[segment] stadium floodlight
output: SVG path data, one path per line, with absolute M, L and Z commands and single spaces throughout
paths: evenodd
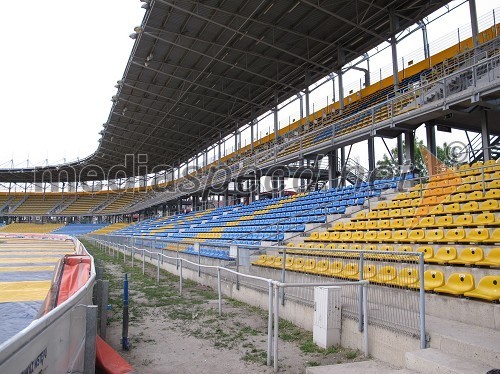
M 128 36 L 132 39 L 136 39 L 139 34 L 143 32 L 143 28 L 141 26 L 137 26 L 135 27 L 134 28 L 134 33 L 132 33 Z
M 145 2 L 145 3 L 141 5 L 142 10 L 143 9 L 148 10 L 150 9 L 150 4 Z
M 112 102 L 116 103 L 118 100 L 118 96 L 117 95 L 113 95 L 111 99 Z

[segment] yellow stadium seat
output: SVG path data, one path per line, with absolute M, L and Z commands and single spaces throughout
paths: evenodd
M 413 247 L 410 245 L 401 245 L 400 247 L 396 249 L 397 251 L 402 252 L 413 252 Z
M 298 243 L 297 246 L 299 248 L 305 248 L 305 243 Z
M 322 259 L 324 260 L 319 260 L 316 265 L 315 272 L 317 274 L 324 275 L 328 273 L 329 265 L 329 260 L 328 260 Z
M 475 265 L 480 266 L 496 266 L 494 267 L 500 266 L 500 248 L 491 248 L 484 259 L 475 263 Z
M 366 213 L 364 212 L 360 212 L 354 217 L 359 220 L 363 220 L 367 218 L 366 215 Z
M 362 250 L 362 245 L 360 244 L 353 244 L 349 246 L 349 250 Z
M 447 213 L 459 213 L 460 211 L 460 204 L 455 202 L 455 203 L 445 205 L 444 208 L 444 212 Z
M 392 234 L 391 230 L 382 230 L 377 233 L 377 240 L 381 242 L 392 241 Z
M 457 177 L 450 179 L 448 183 L 449 186 L 460 186 L 462 183 L 462 178 L 458 177 Z
M 351 221 L 352 222 L 348 222 L 344 223 L 344 230 L 354 230 L 355 228 L 355 223 Z
M 409 230 L 407 241 L 414 242 L 422 241 L 424 239 L 425 235 L 424 231 L 421 229 L 411 229 L 413 230 Z
M 408 198 L 413 199 L 420 198 L 421 194 L 420 196 L 420 191 L 413 191 L 408 194 Z
M 316 259 L 313 259 L 309 258 L 305 260 L 304 265 L 302 269 L 303 272 L 309 273 L 313 273 L 315 272 L 316 264 Z
M 386 218 L 390 217 L 389 216 L 389 210 L 380 210 L 379 212 L 378 210 L 377 218 L 381 219 Z
M 423 216 L 427 216 L 430 212 L 430 210 L 428 206 L 421 206 L 417 208 L 415 212 L 415 215 L 419 217 Z
M 436 220 L 436 226 L 439 227 L 448 227 L 453 225 L 453 220 L 452 216 L 438 216 Z
M 389 217 L 397 217 L 401 216 L 401 209 L 399 208 L 393 208 L 395 209 L 390 209 L 389 212 Z
M 478 298 L 491 301 L 500 301 L 500 275 L 488 275 L 490 276 L 485 276 L 479 281 L 477 286 L 474 290 L 465 292 L 463 295 L 467 297 Z
M 479 203 L 476 201 L 469 201 L 462 206 L 462 212 L 475 212 L 479 210 Z
M 455 216 L 454 221 L 454 225 L 457 226 L 462 227 L 469 226 L 473 225 L 473 216 L 469 214 L 465 214 L 463 215 Z
M 454 295 L 462 295 L 466 292 L 474 290 L 474 279 L 472 275 L 467 273 L 453 273 L 447 280 L 444 286 L 438 287 L 434 289 L 434 292 L 440 293 L 444 293 Z
M 374 219 L 378 218 L 378 212 L 376 211 L 370 211 L 369 213 L 368 211 L 367 218 L 370 219 Z
M 376 245 L 368 244 L 370 245 L 365 245 L 363 248 L 364 251 L 376 251 L 378 249 L 377 245 Z
M 378 220 L 371 220 L 366 222 L 366 229 L 369 230 L 373 230 L 377 229 Z
M 321 249 L 325 248 L 325 244 L 323 243 L 315 243 L 314 245 L 314 249 Z
M 331 250 L 336 248 L 335 244 L 329 244 L 325 246 L 326 251 L 327 250 Z
M 304 259 L 302 258 L 295 258 L 292 265 L 291 270 L 296 271 L 302 271 L 302 270 L 304 266 Z
M 489 230 L 485 228 L 473 228 L 468 231 L 465 241 L 470 242 L 478 243 L 487 242 L 490 236 L 489 234 Z M 499 236 L 499 241 L 500 239 L 500 234 Z
M 435 218 L 431 216 L 427 217 L 424 217 L 420 220 L 419 225 L 421 227 L 434 227 L 435 225 Z
M 428 242 L 435 242 L 442 241 L 444 237 L 444 231 L 441 229 L 429 229 L 425 231 L 425 236 L 424 240 Z
M 403 208 L 401 211 L 401 216 L 406 217 L 410 217 L 414 216 L 415 209 L 413 207 L 409 207 L 407 208 Z
M 363 268 L 363 279 L 368 280 L 369 280 L 374 277 L 377 273 L 377 271 L 375 265 L 364 265 Z
M 344 223 L 342 222 L 336 222 L 333 227 L 333 230 L 336 231 L 342 231 L 344 228 Z
M 481 203 L 479 207 L 479 210 L 484 212 L 485 211 L 494 211 L 499 209 L 499 202 L 498 200 L 490 199 Z
M 389 202 L 388 207 L 388 208 L 392 210 L 393 209 L 399 208 L 399 201 L 397 200 L 393 200 Z
M 488 189 L 500 189 L 500 180 L 498 179 L 496 180 L 494 180 L 488 183 L 487 186 Z
M 363 241 L 364 235 L 364 231 L 356 231 L 352 233 L 352 241 L 356 242 L 360 242 Z
M 264 264 L 264 266 L 272 267 L 274 263 L 275 259 L 275 256 L 269 255 L 270 256 L 266 256 L 266 260 Z
M 390 224 L 393 229 L 397 229 L 402 228 L 404 227 L 404 223 L 403 219 L 399 218 L 395 218 L 390 221 Z
M 410 207 L 411 205 L 411 200 L 409 199 L 405 199 L 407 200 L 401 200 L 399 203 L 399 207 L 402 208 Z
M 436 205 L 438 202 L 438 200 L 436 196 L 431 196 L 424 198 L 422 201 L 422 205 Z
M 483 184 L 482 182 L 478 182 L 471 185 L 471 190 L 474 191 L 483 191 Z
M 455 229 L 451 229 L 447 230 L 445 237 L 443 240 L 445 242 L 460 242 L 465 240 L 465 238 L 466 234 L 464 229 L 460 228 L 453 228 Z
M 294 248 L 295 246 L 295 244 L 291 242 L 290 242 L 285 245 L 289 248 Z
M 497 224 L 498 222 L 498 218 L 497 220 L 495 214 L 491 213 L 482 213 L 480 214 L 479 214 L 475 217 L 474 222 L 475 224 L 484 226 Z
M 377 239 L 377 232 L 375 231 L 366 231 L 364 235 L 364 241 L 371 242 L 376 241 Z
M 386 209 L 388 208 L 388 203 L 385 201 L 381 201 L 383 202 L 379 202 L 379 204 L 374 208 L 375 210 Z
M 307 243 L 305 246 L 306 249 L 313 249 L 315 248 L 315 244 L 313 243 Z
M 417 284 L 417 288 L 418 286 L 419 278 L 418 269 L 414 268 L 402 268 L 398 273 L 397 277 L 392 280 L 386 281 L 385 284 L 392 285 L 402 287 L 409 287 L 412 285 Z
M 358 230 L 364 230 L 366 227 L 366 221 L 356 221 L 355 225 L 355 229 Z
M 343 263 L 340 261 L 334 261 L 329 263 L 328 275 L 333 276 L 337 276 L 342 272 L 343 268 Z
M 493 231 L 492 236 L 487 239 L 483 240 L 484 242 L 495 243 L 500 243 L 500 228 L 495 228 Z M 478 228 L 477 230 L 479 230 Z M 487 231 L 486 229 L 485 231 Z
M 319 236 L 318 240 L 321 241 L 328 241 L 330 236 L 330 233 L 328 231 L 324 231 L 319 234 Z
M 418 226 L 419 224 L 419 219 L 415 217 L 413 217 L 405 219 L 404 224 L 405 227 L 409 228 L 413 228 Z
M 482 248 L 478 247 L 468 247 L 461 251 L 456 259 L 449 261 L 449 264 L 464 265 L 472 265 L 478 262 L 483 260 L 484 254 Z
M 347 250 L 349 246 L 348 244 L 344 243 L 337 245 L 337 249 L 340 250 Z
M 381 219 L 377 221 L 377 228 L 380 229 L 385 229 L 390 228 L 390 220 L 386 219 Z
M 429 246 L 421 246 L 416 249 L 416 252 L 423 253 L 424 253 L 424 260 L 427 261 L 428 259 L 433 257 L 434 253 L 433 247 Z
M 330 232 L 328 241 L 339 241 L 340 239 L 340 232 Z
M 403 242 L 407 240 L 408 236 L 408 231 L 405 229 L 400 229 L 393 232 L 393 241 L 398 242 Z
M 398 194 L 395 199 L 396 200 L 402 200 L 407 199 L 407 194 L 403 192 L 404 193 L 398 193 Z
M 274 261 L 271 267 L 278 268 L 282 268 L 283 266 L 283 257 L 279 256 L 277 256 Z
M 463 193 L 469 192 L 471 191 L 471 187 L 469 183 L 465 183 L 457 187 L 456 192 Z M 476 178 L 472 177 L 470 178 L 474 178 L 474 179 Z
M 439 204 L 435 206 L 434 206 L 430 212 L 430 214 L 435 215 L 440 215 L 444 214 L 444 206 L 443 204 Z
M 349 231 L 345 231 L 341 233 L 340 234 L 340 240 L 341 242 L 352 241 L 352 233 Z
M 262 266 L 266 263 L 266 260 L 267 256 L 265 255 L 260 255 L 257 260 L 252 262 L 253 265 Z
M 441 271 L 437 270 L 428 270 L 424 272 L 424 287 L 425 291 L 432 291 L 436 288 L 443 286 L 445 282 L 444 275 L 445 274 Z M 416 287 L 419 288 L 419 286 Z
M 496 199 L 496 200 L 500 199 L 500 189 L 489 189 L 485 194 L 485 199 Z
M 355 279 L 359 279 L 359 267 L 358 263 L 352 262 L 348 263 L 346 263 L 346 264 L 343 268 L 342 272 L 337 275 L 342 278 Z
M 379 269 L 379 270 L 376 275 L 370 278 L 370 282 L 378 283 L 382 283 L 383 284 L 387 282 L 389 282 L 395 279 L 397 275 L 396 267 L 392 266 L 384 266 Z
M 317 232 L 312 232 L 308 239 L 308 240 L 313 241 L 319 240 L 319 233 Z
M 381 245 L 379 250 L 382 251 L 390 252 L 394 251 L 394 246 L 392 245 Z
M 466 193 L 459 193 L 451 196 L 453 197 L 451 198 L 452 202 L 459 202 L 457 203 L 466 202 L 468 199 L 468 197 Z
M 482 191 L 473 191 L 467 195 L 467 200 L 470 201 L 482 200 L 484 199 L 484 195 L 483 195 Z
M 294 261 L 294 257 L 290 256 L 287 256 L 285 262 L 285 268 L 289 270 L 292 269 Z
M 456 259 L 457 257 L 457 251 L 455 247 L 450 246 L 446 246 L 444 247 L 440 247 L 436 252 L 433 257 L 426 259 L 425 261 L 429 263 L 434 263 L 445 264 L 452 260 Z
M 427 189 L 427 190 L 436 188 L 438 185 L 436 181 L 431 181 L 433 182 L 429 182 L 426 187 Z

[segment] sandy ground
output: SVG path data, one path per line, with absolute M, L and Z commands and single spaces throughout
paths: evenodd
M 224 299 L 222 317 L 218 316 L 217 294 L 209 288 L 190 282 L 185 282 L 183 296 L 178 295 L 178 278 L 167 273 L 162 273 L 160 286 L 155 283 L 156 272 L 153 268 L 147 269 L 146 276 L 142 276 L 139 265 L 133 269 L 99 251 L 93 251 L 98 265 L 104 268 L 104 279 L 110 280 L 110 303 L 113 308 L 108 314 L 108 326 L 106 340 L 135 367 L 138 373 L 273 373 L 272 367 L 266 367 L 267 337 L 267 312 L 234 300 Z M 312 343 L 312 334 L 283 320 L 280 323 L 279 359 L 280 372 L 291 373 L 305 373 L 306 366 L 328 365 L 363 360 L 359 352 L 337 348 L 322 350 Z M 124 271 L 130 274 L 130 320 L 129 333 L 130 349 L 126 352 L 121 350 L 122 309 L 121 311 L 122 283 Z M 86 245 L 92 252 L 92 246 Z

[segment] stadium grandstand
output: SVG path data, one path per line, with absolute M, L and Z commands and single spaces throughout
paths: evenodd
M 181 258 L 200 266 L 184 269 L 184 276 L 217 287 L 218 273 L 201 265 L 223 266 L 234 271 L 225 280 L 230 296 L 267 309 L 268 285 L 259 284 L 255 278 L 277 281 L 275 312 L 296 324 L 314 331 L 316 300 L 313 288 L 299 285 L 339 282 L 343 288 L 340 299 L 342 327 L 339 344 L 367 352 L 371 357 L 420 373 L 484 373 L 500 367 L 500 28 L 495 19 L 495 10 L 480 19 L 476 13 L 476 0 L 468 0 L 470 36 L 430 48 L 426 27 L 428 17 L 451 2 L 446 0 L 356 1 L 199 1 L 141 0 L 147 13 L 130 36 L 135 41 L 94 154 L 77 162 L 41 167 L 0 169 L 0 233 L 47 233 L 83 236 L 99 245 L 154 264 L 182 277 Z M 424 40 L 420 58 L 405 59 L 397 45 L 406 37 L 418 31 Z M 389 74 L 370 70 L 370 54 L 381 48 L 390 49 L 391 63 Z M 333 83 L 333 93 L 320 108 L 309 103 L 312 88 Z M 440 152 L 438 137 L 459 133 L 466 141 Z M 280 122 L 280 111 L 292 104 L 301 109 L 296 119 Z M 344 85 L 344 77 L 354 70 L 362 73 L 363 81 L 354 88 Z M 389 153 L 389 166 L 377 162 L 376 144 L 383 144 Z M 364 161 L 351 150 L 360 143 L 367 151 Z M 359 281 L 368 281 L 368 302 L 358 286 Z M 424 147 L 416 141 L 416 131 L 425 131 Z M 272 125 L 268 130 L 259 123 L 267 117 Z M 392 153 L 385 141 L 394 141 L 396 150 Z M 366 329 L 370 344 L 361 337 Z

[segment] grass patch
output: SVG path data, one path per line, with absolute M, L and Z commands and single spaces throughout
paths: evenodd
M 267 352 L 263 350 L 254 348 L 248 352 L 247 351 L 243 357 L 241 358 L 243 361 L 255 363 L 262 365 L 266 365 L 267 361 Z
M 345 357 L 350 360 L 354 359 L 358 356 L 358 352 L 356 351 L 349 351 L 345 353 Z

